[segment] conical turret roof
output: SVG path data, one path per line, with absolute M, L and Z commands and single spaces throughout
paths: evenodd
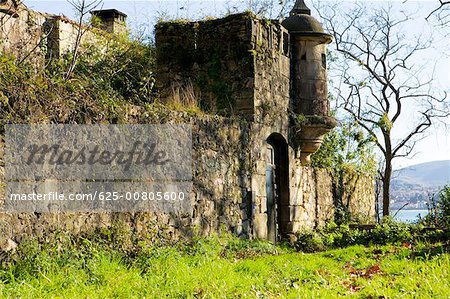
M 331 42 L 332 38 L 329 34 L 325 33 L 323 28 L 319 21 L 310 15 L 312 11 L 308 8 L 303 0 L 297 0 L 293 8 L 290 13 L 290 16 L 282 22 L 282 26 L 286 28 L 290 32 L 288 33 L 304 36 L 319 37 L 324 39 L 323 42 L 327 43 Z
M 306 5 L 304 1 L 305 0 L 297 0 L 291 12 L 291 16 L 293 14 L 304 14 L 311 15 L 311 11 Z

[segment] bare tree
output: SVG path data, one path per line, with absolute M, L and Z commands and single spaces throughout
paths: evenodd
M 425 61 L 421 53 L 431 46 L 431 40 L 422 36 L 413 38 L 407 37 L 404 30 L 411 18 L 392 11 L 391 7 L 372 9 L 357 4 L 355 9 L 341 8 L 337 6 L 318 8 L 327 29 L 334 37 L 334 43 L 339 60 L 337 64 L 341 83 L 336 89 L 336 97 L 344 111 L 372 136 L 374 142 L 382 155 L 384 162 L 379 174 L 382 182 L 383 215 L 388 217 L 390 205 L 390 184 L 393 170 L 392 163 L 395 158 L 412 156 L 416 142 L 425 137 L 424 133 L 431 127 L 434 120 L 448 116 L 450 112 L 447 108 L 446 93 L 438 95 L 433 85 L 433 74 L 427 75 L 422 72 L 430 62 Z M 406 126 L 408 131 L 399 135 L 397 128 Z
M 261 17 L 269 18 L 274 19 L 280 19 L 286 16 L 289 11 L 292 7 L 295 1 L 293 0 L 242 0 L 238 1 L 228 0 L 224 3 L 227 8 L 228 14 L 236 13 L 243 9 L 250 11 Z
M 444 26 L 450 23 L 450 1 L 435 0 L 435 1 L 438 6 L 431 10 L 429 14 L 428 14 L 425 19 L 430 22 L 433 16 L 436 21 L 438 21 L 436 25 L 440 26 Z M 409 0 L 404 0 L 403 3 L 412 2 Z
M 439 6 L 429 13 L 429 15 L 425 18 L 428 20 L 434 15 L 436 16 L 439 22 L 443 25 L 448 24 L 450 21 L 450 13 L 448 7 L 450 7 L 450 1 L 445 1 L 439 0 Z
M 67 0 L 70 4 L 75 10 L 78 17 L 77 20 L 77 33 L 76 37 L 71 61 L 67 70 L 65 78 L 66 80 L 70 78 L 75 68 L 83 36 L 84 36 L 89 29 L 90 29 L 91 25 L 86 25 L 85 20 L 86 16 L 93 10 L 97 8 L 102 4 L 103 0 L 94 0 L 90 1 L 82 0 Z

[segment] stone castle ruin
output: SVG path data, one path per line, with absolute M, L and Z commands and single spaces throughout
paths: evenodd
M 76 22 L 62 15 L 55 15 L 34 11 L 26 7 L 21 1 L 11 0 L 4 0 L 0 2 L 0 51 L 12 53 L 20 60 L 26 58 L 32 57 L 38 62 L 42 62 L 43 59 L 49 59 L 61 56 L 73 50 L 75 43 L 79 26 Z M 120 33 L 126 30 L 125 22 L 126 15 L 113 9 L 90 12 L 101 20 L 99 29 L 103 30 L 110 33 Z M 92 30 L 86 32 L 83 38 L 84 43 L 94 43 L 102 38 Z
M 77 233 L 97 227 L 110 227 L 118 217 L 125 223 L 130 223 L 136 233 L 148 231 L 151 225 L 171 231 L 175 235 L 182 235 L 193 229 L 206 235 L 224 228 L 239 236 L 276 241 L 302 229 L 315 229 L 333 221 L 338 202 L 346 206 L 355 220 L 371 222 L 375 216 L 373 178 L 347 173 L 337 180 L 326 170 L 309 167 L 310 157 L 320 146 L 325 134 L 336 126 L 336 120 L 330 116 L 327 85 L 326 47 L 332 40 L 302 1 L 297 1 L 289 16 L 283 21 L 259 19 L 250 13 L 231 15 L 221 19 L 192 22 L 163 22 L 156 25 L 157 71 L 157 84 L 163 101 L 169 101 L 176 93 L 191 92 L 203 110 L 212 112 L 207 116 L 190 117 L 189 121 L 193 129 L 193 168 L 192 215 L 143 213 L 132 215 L 93 214 L 19 215 L 0 213 L 0 225 L 7 223 L 10 228 L 8 237 L 16 241 L 20 236 L 39 233 L 46 229 L 57 228 Z M 21 13 L 1 8 L 0 15 L 12 15 L 10 22 L 17 22 L 9 36 L 9 42 L 2 45 L 4 51 L 21 43 L 14 36 L 24 36 L 24 29 L 31 36 L 47 35 L 46 46 L 41 49 L 43 57 L 57 56 L 71 49 L 75 24 L 64 17 L 41 14 L 26 9 Z M 102 28 L 112 33 L 122 30 L 126 15 L 115 10 L 95 11 L 96 16 L 104 20 Z M 37 22 L 28 28 L 24 23 L 31 16 Z M 55 31 L 48 31 L 49 26 Z

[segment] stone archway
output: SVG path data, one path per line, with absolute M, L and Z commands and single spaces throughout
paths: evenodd
M 289 222 L 289 168 L 288 145 L 285 138 L 280 133 L 272 133 L 267 140 L 268 148 L 267 146 L 266 183 L 267 222 L 267 236 L 268 240 L 275 242 L 284 237 L 287 233 L 287 225 Z

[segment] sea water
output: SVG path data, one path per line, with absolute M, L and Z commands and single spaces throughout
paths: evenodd
M 428 210 L 399 210 L 401 211 L 396 210 L 392 210 L 390 215 L 394 216 L 395 215 L 394 219 L 398 220 L 398 221 L 410 223 L 419 221 L 419 217 L 423 217 L 422 218 L 428 214 Z

